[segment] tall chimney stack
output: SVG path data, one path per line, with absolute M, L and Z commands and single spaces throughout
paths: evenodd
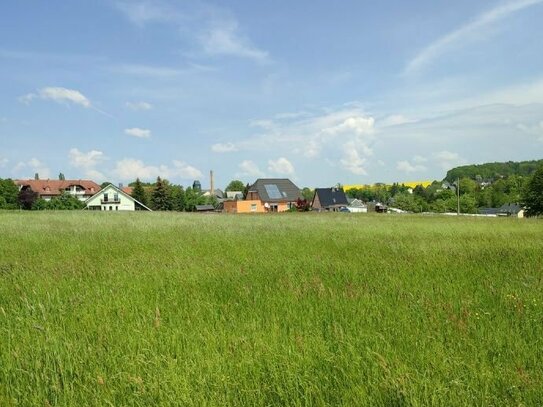
M 210 192 L 211 196 L 214 196 L 214 177 L 213 170 L 210 170 Z

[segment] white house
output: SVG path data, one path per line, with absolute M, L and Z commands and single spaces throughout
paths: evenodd
M 150 211 L 152 210 L 131 196 L 112 184 L 110 184 L 94 195 L 85 201 L 86 209 L 90 210 L 109 211 L 128 211 L 143 210 Z

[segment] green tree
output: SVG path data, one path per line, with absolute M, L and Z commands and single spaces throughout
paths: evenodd
M 183 187 L 179 185 L 172 185 L 171 188 L 171 195 L 173 203 L 173 210 L 178 211 L 184 211 L 185 209 L 185 192 Z
M 169 183 L 167 180 L 162 180 L 159 176 L 157 179 L 154 190 L 153 190 L 151 199 L 152 209 L 155 210 L 160 210 L 167 211 L 173 209 L 173 203 Z
M 58 178 L 60 180 L 65 180 L 65 177 L 63 173 L 61 172 L 60 171 Z
M 44 201 L 44 202 L 40 199 L 35 202 L 32 209 L 38 209 L 61 210 L 76 210 L 84 208 L 84 203 L 74 196 L 64 191 L 60 196 L 54 197 L 49 201 Z
M 238 180 L 232 180 L 228 185 L 225 190 L 226 191 L 243 191 L 245 187 L 242 181 Z
M 526 208 L 526 216 L 539 216 L 543 214 L 543 165 L 541 165 L 529 180 L 525 188 L 523 195 L 522 203 Z
M 197 205 L 202 205 L 207 203 L 206 197 L 203 196 L 199 191 L 192 188 L 188 187 L 185 192 L 185 211 L 191 212 L 195 211 Z
M 313 199 L 314 194 L 314 190 L 311 189 L 307 187 L 304 187 L 301 192 L 303 199 L 311 203 Z
M 139 178 L 137 178 L 132 188 L 132 192 L 131 196 L 138 201 L 147 206 L 148 204 L 148 200 L 146 192 Z
M 17 185 L 10 179 L 0 179 L 0 209 L 18 209 L 18 198 L 19 190 Z
M 461 195 L 466 194 L 474 194 L 478 190 L 478 186 L 477 182 L 469 178 L 461 178 L 460 181 L 460 193 Z

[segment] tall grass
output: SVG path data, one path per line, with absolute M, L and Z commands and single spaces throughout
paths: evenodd
M 540 221 L 352 214 L 290 214 L 270 216 L 213 216 L 165 213 L 24 213 L 0 212 L 0 405 L 118 406 L 123 405 L 265 406 L 276 405 L 314 406 L 325 405 L 417 406 L 438 405 L 542 405 L 543 398 L 543 225 Z

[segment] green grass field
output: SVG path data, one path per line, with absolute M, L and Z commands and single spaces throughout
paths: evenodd
M 94 406 L 171 405 L 222 406 L 226 405 L 271 406 L 367 405 L 372 406 L 539 406 L 543 404 L 543 221 L 529 220 L 348 214 L 294 214 L 254 216 L 198 215 L 168 213 L 93 213 L 79 212 L 0 212 L 0 406 Z

